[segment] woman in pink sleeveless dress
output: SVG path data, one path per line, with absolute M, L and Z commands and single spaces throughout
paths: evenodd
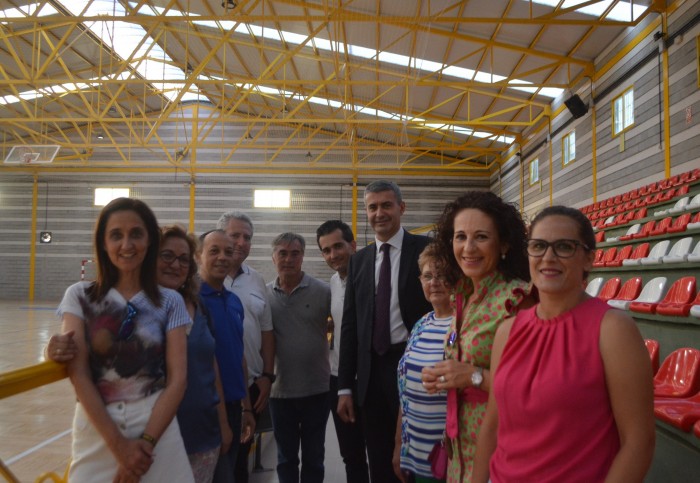
M 446 435 L 449 441 L 448 447 L 449 463 L 447 478 L 448 483 L 470 482 L 478 432 L 485 411 L 490 389 L 490 357 L 493 340 L 497 327 L 523 307 L 532 305 L 532 300 L 527 296 L 529 275 L 525 250 L 526 229 L 517 208 L 489 192 L 469 191 L 447 205 L 437 225 L 437 244 L 439 253 L 456 294 L 455 311 L 445 346 L 445 360 L 422 370 L 422 381 L 429 393 L 447 391 Z
M 544 209 L 532 222 L 527 248 L 532 281 L 539 293 L 540 303 L 534 307 L 520 312 L 498 329 L 493 347 L 491 364 L 493 383 L 486 415 L 478 439 L 473 482 L 520 482 L 642 482 L 651 463 L 654 446 L 653 389 L 650 359 L 633 318 L 584 293 L 584 282 L 592 265 L 595 241 L 590 222 L 579 210 L 557 206 Z

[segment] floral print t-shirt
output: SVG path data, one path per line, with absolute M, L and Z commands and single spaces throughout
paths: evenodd
M 161 307 L 156 307 L 142 290 L 127 301 L 113 287 L 100 302 L 91 302 L 86 292 L 93 282 L 78 282 L 67 289 L 57 311 L 59 317 L 68 312 L 84 320 L 85 338 L 89 356 L 89 365 L 94 383 L 106 404 L 118 401 L 131 401 L 145 397 L 165 387 L 165 335 L 167 331 L 191 323 L 183 299 L 176 291 L 160 287 Z

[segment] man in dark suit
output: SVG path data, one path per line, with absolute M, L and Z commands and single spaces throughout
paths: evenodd
M 364 198 L 367 216 L 375 235 L 375 243 L 364 248 L 351 257 L 348 269 L 341 334 L 340 358 L 338 376 L 338 413 L 345 421 L 354 421 L 355 417 L 352 401 L 352 389 L 356 379 L 357 385 L 356 399 L 362 411 L 372 482 L 399 482 L 393 471 L 392 460 L 399 405 L 396 370 L 412 327 L 420 317 L 431 310 L 430 304 L 425 300 L 419 280 L 418 256 L 428 243 L 427 237 L 410 234 L 401 227 L 400 219 L 405 210 L 400 188 L 391 181 L 379 180 L 371 183 L 365 188 Z

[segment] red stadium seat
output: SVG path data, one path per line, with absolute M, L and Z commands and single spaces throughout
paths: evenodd
M 623 310 L 627 309 L 632 301 L 639 297 L 642 287 L 642 281 L 641 277 L 633 277 L 625 282 L 615 298 L 607 301 L 608 305 Z
M 632 200 L 639 198 L 639 190 L 637 189 L 633 189 L 635 190 L 630 191 L 630 199 L 634 199 Z
M 657 373 L 659 366 L 659 342 L 653 339 L 645 339 L 645 345 L 649 353 L 650 358 L 652 366 L 653 374 Z
M 647 209 L 646 207 L 642 207 L 636 212 L 633 218 L 635 220 L 641 219 L 647 216 Z
M 679 279 L 673 284 L 664 298 L 656 307 L 656 313 L 661 315 L 680 316 L 688 316 L 696 293 L 696 280 L 694 276 L 687 276 Z
M 630 194 L 629 192 L 622 194 L 622 201 L 625 202 L 629 202 L 630 198 Z
M 623 266 L 634 265 L 640 264 L 639 260 L 648 256 L 650 249 L 650 245 L 648 242 L 644 242 L 636 247 L 628 259 L 623 261 Z
M 676 189 L 675 188 L 671 188 L 667 190 L 662 192 L 657 201 L 660 202 L 664 202 L 668 201 L 672 199 L 676 193 Z
M 654 402 L 654 413 L 656 418 L 680 429 L 686 432 L 690 431 L 695 423 L 700 420 L 700 392 L 691 397 L 687 398 L 672 398 L 656 399 Z
M 626 245 L 619 250 L 617 254 L 613 260 L 605 262 L 605 267 L 617 267 L 622 266 L 623 261 L 630 257 L 633 249 L 633 245 Z
M 672 186 L 671 180 L 669 179 L 665 179 L 658 182 L 658 186 L 660 190 L 665 190 Z
M 594 256 L 594 263 L 599 262 L 601 261 L 603 256 L 605 252 L 605 250 L 601 249 L 597 249 Z
M 649 234 L 654 228 L 656 223 L 655 220 L 650 220 L 643 225 L 640 229 L 638 233 L 632 235 L 633 240 L 634 239 L 644 238 L 650 235 Z M 620 240 L 626 239 L 625 237 L 621 237 Z
M 599 232 L 595 234 L 595 241 L 598 243 L 600 243 L 604 241 L 605 239 L 605 232 L 603 231 L 599 231 Z
M 689 190 L 689 186 L 687 184 L 682 186 L 676 191 L 675 195 L 676 197 L 681 196 L 688 194 Z
M 601 260 L 593 263 L 593 267 L 604 267 L 609 262 L 615 259 L 617 252 L 617 247 L 610 247 L 605 252 Z
M 691 220 L 691 213 L 685 213 L 674 220 L 671 226 L 666 229 L 666 233 L 677 233 L 685 231 L 687 227 Z
M 621 281 L 619 277 L 613 277 L 605 282 L 597 297 L 602 300 L 605 301 L 609 300 L 615 297 L 620 289 Z
M 653 229 L 650 230 L 648 236 L 656 236 L 665 234 L 670 226 L 672 225 L 673 219 L 672 217 L 667 217 L 660 220 Z
M 700 388 L 700 350 L 693 348 L 682 348 L 674 351 L 666 357 L 654 378 L 654 398 L 673 397 L 677 398 L 684 397 L 689 397 L 697 392 Z

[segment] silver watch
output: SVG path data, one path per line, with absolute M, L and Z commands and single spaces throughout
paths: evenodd
M 476 388 L 480 388 L 480 387 L 483 382 L 484 377 L 483 376 L 483 368 L 474 366 L 476 370 L 471 374 L 471 382 L 473 387 Z

